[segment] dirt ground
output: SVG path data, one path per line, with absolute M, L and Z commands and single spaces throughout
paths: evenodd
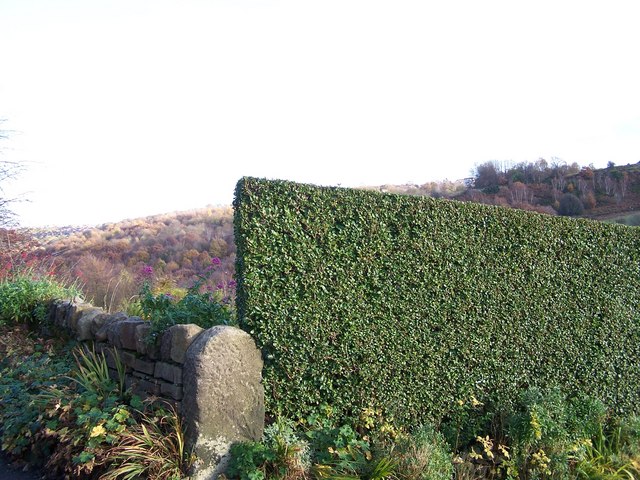
M 37 474 L 36 472 L 25 472 L 19 469 L 12 468 L 8 463 L 6 458 L 4 455 L 0 455 L 0 480 L 38 480 L 43 478 L 41 474 Z

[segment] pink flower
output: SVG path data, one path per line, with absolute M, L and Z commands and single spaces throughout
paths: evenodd
M 144 265 L 141 270 L 141 274 L 142 276 L 147 278 L 152 276 L 153 274 L 153 267 L 148 265 Z
M 218 257 L 214 257 L 211 261 L 212 264 L 216 265 L 220 265 L 221 263 L 221 259 Z

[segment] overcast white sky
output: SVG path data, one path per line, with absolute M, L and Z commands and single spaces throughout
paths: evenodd
M 490 160 L 532 161 L 541 156 L 603 167 L 608 160 L 620 164 L 640 162 L 640 68 L 638 62 L 640 5 L 635 1 L 575 1 L 274 0 L 0 0 L 0 114 L 10 138 L 2 142 L 2 159 L 27 163 L 29 167 L 19 180 L 3 186 L 6 195 L 24 194 L 31 202 L 14 206 L 22 225 L 96 224 L 153 214 L 231 202 L 236 180 L 245 175 L 287 179 L 326 185 L 359 186 L 463 178 L 475 164 Z

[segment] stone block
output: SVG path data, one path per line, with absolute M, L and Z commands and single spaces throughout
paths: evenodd
M 109 348 L 104 348 L 102 351 L 105 357 L 106 362 L 109 368 L 114 369 L 116 369 L 116 362 L 115 355 L 119 355 L 118 354 L 114 354 L 114 350 Z
M 101 311 L 103 310 L 90 304 L 85 302 L 79 303 L 73 302 L 70 306 L 68 317 L 68 326 L 72 331 L 76 332 L 77 324 L 78 321 L 81 317 L 84 311 L 97 309 L 97 310 Z
M 160 395 L 168 397 L 174 400 L 183 400 L 183 388 L 181 385 L 177 385 L 170 383 L 160 382 Z
M 108 330 L 113 322 L 121 321 L 128 318 L 127 315 L 121 312 L 114 314 L 101 314 L 96 316 L 93 320 L 93 324 L 91 330 L 93 334 L 96 341 L 100 341 L 102 342 L 108 340 Z
M 161 391 L 160 383 L 155 380 L 139 379 L 137 382 L 137 387 L 141 390 L 150 395 L 154 395 L 155 396 L 160 395 Z
M 146 400 L 150 395 L 145 388 L 141 385 L 140 385 L 139 381 L 135 381 L 132 385 L 130 389 L 131 393 L 138 396 L 143 400 Z
M 117 370 L 112 368 L 109 368 L 108 372 L 110 379 L 117 383 L 118 381 L 119 383 L 119 375 Z
M 92 340 L 94 337 L 92 331 L 93 320 L 99 315 L 104 313 L 102 309 L 98 308 L 94 308 L 92 309 L 87 309 L 82 311 L 77 321 L 76 326 L 76 337 L 78 341 Z
M 109 342 L 113 345 L 124 349 L 136 351 L 136 338 L 135 334 L 137 326 L 145 323 L 138 317 L 129 317 L 112 322 L 107 328 L 107 337 Z
M 144 321 L 143 323 L 136 326 L 135 334 L 136 350 L 139 354 L 147 356 L 152 359 L 158 359 L 160 354 L 160 348 L 158 343 L 148 343 L 148 338 L 152 328 L 149 322 Z
M 47 319 L 51 324 L 55 323 L 55 320 L 57 308 L 57 300 L 54 300 L 49 302 L 48 307 Z
M 156 362 L 155 367 L 154 377 L 165 380 L 171 383 L 176 384 L 182 384 L 182 376 L 183 370 L 182 366 L 170 364 L 165 362 Z
M 136 358 L 133 368 L 136 371 L 142 374 L 150 376 L 154 376 L 156 366 L 156 362 L 147 360 L 140 358 Z
M 127 368 L 127 370 L 135 368 L 135 364 L 137 360 L 137 358 L 136 353 L 125 350 L 124 350 L 120 352 L 120 358 L 122 362 Z
M 151 325 L 149 322 L 145 322 L 136 326 L 135 334 L 136 344 L 136 350 L 139 354 L 143 355 L 147 355 L 148 345 L 146 340 L 151 330 Z
M 257 442 L 262 436 L 264 425 L 264 392 L 261 375 L 263 364 L 261 354 L 250 335 L 236 327 L 216 326 L 200 334 L 186 352 L 183 374 L 183 390 L 182 409 L 186 430 L 186 441 L 188 448 L 193 448 L 198 459 L 194 471 L 194 480 L 214 479 L 226 466 L 230 445 L 235 442 L 252 440 Z
M 131 375 L 126 375 L 125 378 L 125 388 L 128 389 L 132 389 L 132 388 L 137 381 L 137 379 Z
M 163 335 L 161 340 L 160 357 L 162 361 L 171 361 L 182 364 L 185 360 L 185 353 L 194 340 L 203 332 L 202 328 L 194 324 L 182 324 L 180 325 L 175 325 L 166 330 Z
M 60 300 L 56 302 L 56 312 L 54 321 L 54 325 L 59 327 L 66 328 L 67 326 L 67 319 L 69 310 L 71 306 L 71 301 Z

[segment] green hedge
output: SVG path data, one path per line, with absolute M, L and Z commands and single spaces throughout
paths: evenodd
M 236 186 L 235 211 L 239 322 L 255 338 L 265 357 L 264 377 L 268 411 L 294 417 L 312 412 L 318 404 L 329 403 L 347 415 L 369 405 L 384 407 L 400 424 L 441 419 L 456 401 L 474 397 L 508 407 L 524 387 L 559 388 L 569 394 L 582 392 L 599 398 L 620 413 L 640 412 L 640 230 L 616 225 L 554 217 L 486 205 L 337 188 L 328 188 L 244 177 Z

